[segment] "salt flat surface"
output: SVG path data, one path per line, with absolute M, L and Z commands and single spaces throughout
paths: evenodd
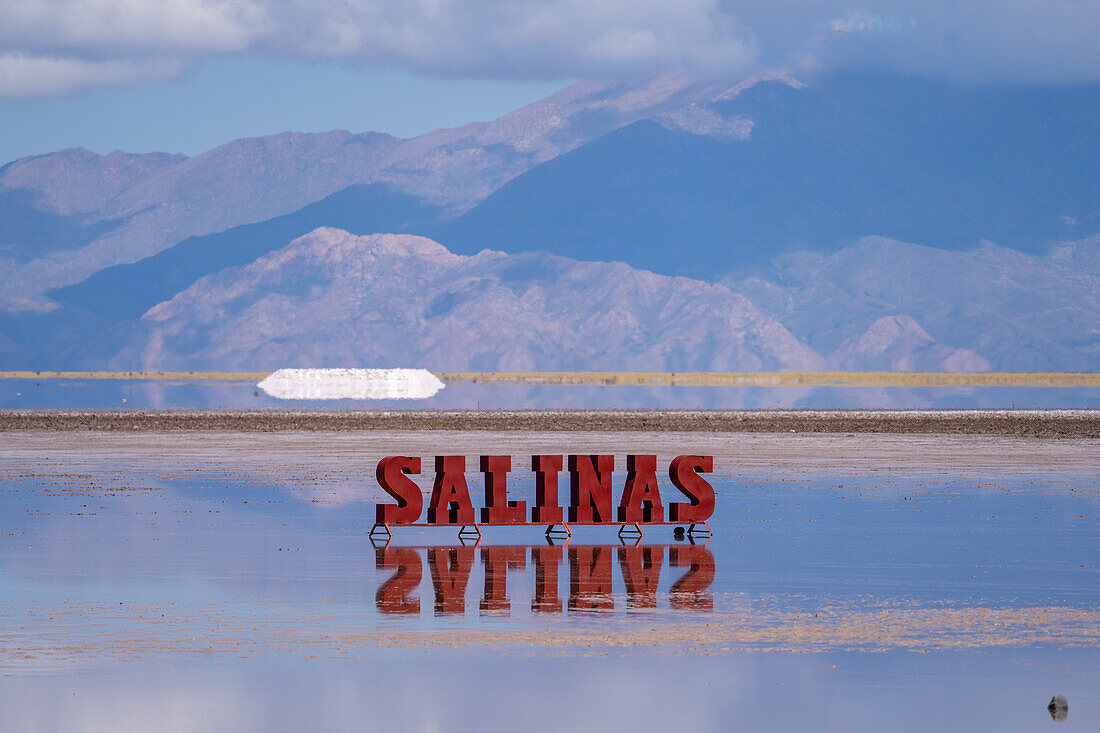
M 0 434 L 0 704 L 6 731 L 361 731 L 365 720 L 378 729 L 478 731 L 731 730 L 1030 732 L 1053 724 L 1045 708 L 1053 693 L 1067 696 L 1071 714 L 1058 732 L 1093 731 L 1100 716 L 1100 610 L 1096 603 L 1100 558 L 1100 441 L 983 435 L 414 430 L 242 432 L 40 430 Z M 459 542 L 454 528 L 410 529 L 376 545 L 366 537 L 382 494 L 373 476 L 378 457 L 399 452 L 429 459 L 415 481 L 427 495 L 432 485 L 432 454 L 465 454 L 470 493 L 482 503 L 478 453 L 510 453 L 509 498 L 531 502 L 536 492 L 527 454 L 571 452 L 614 453 L 614 494 L 624 485 L 625 453 L 654 452 L 662 464 L 681 452 L 714 454 L 717 503 L 710 541 L 677 540 L 669 527 L 649 527 L 641 540 L 619 541 L 615 527 L 578 527 L 574 538 L 549 544 L 540 527 L 487 527 L 479 547 Z M 563 475 L 558 496 L 568 502 L 568 479 Z M 665 502 L 676 493 L 660 478 Z
M 1100 500 L 1100 492 L 1084 488 L 1078 478 L 1100 476 L 1100 440 L 1087 438 L 1054 439 L 981 435 L 722 433 L 646 431 L 529 431 L 379 430 L 365 434 L 355 431 L 290 431 L 266 432 L 190 431 L 166 433 L 157 431 L 79 431 L 58 434 L 50 431 L 7 431 L 0 442 L 0 476 L 34 475 L 45 463 L 54 468 L 68 466 L 77 473 L 107 464 L 119 469 L 119 481 L 130 482 L 137 473 L 189 474 L 215 472 L 244 480 L 303 485 L 311 497 L 333 504 L 388 500 L 373 478 L 378 460 L 387 455 L 423 456 L 428 489 L 433 455 L 466 455 L 472 491 L 476 491 L 478 457 L 482 454 L 513 455 L 513 482 L 528 478 L 523 458 L 536 454 L 595 453 L 616 455 L 616 470 L 624 470 L 627 453 L 653 453 L 662 465 L 682 453 L 713 455 L 716 474 L 753 479 L 791 480 L 810 475 L 873 477 L 905 476 L 1008 477 L 1041 475 L 1044 492 L 1064 492 L 1072 489 Z
M 422 369 L 280 369 L 257 384 L 264 392 L 279 399 L 302 400 L 372 399 L 427 399 L 445 387 L 443 383 L 429 371 Z

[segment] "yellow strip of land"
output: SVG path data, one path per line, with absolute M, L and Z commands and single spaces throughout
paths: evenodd
M 897 372 L 520 372 L 512 373 L 496 372 L 491 373 L 441 373 L 436 375 L 445 383 L 557 385 L 703 386 L 751 386 L 774 387 L 803 386 L 849 386 L 856 387 L 889 386 L 920 387 L 960 386 L 1100 387 L 1100 373 L 1031 372 L 943 373 Z
M 1010 386 L 1045 387 L 1100 387 L 1100 373 L 1032 372 L 938 373 L 910 372 L 472 372 L 468 373 L 440 373 L 436 375 L 446 384 L 482 384 L 640 386 L 777 387 L 887 387 L 981 387 Z M 268 376 L 270 372 L 78 371 L 0 371 L 0 379 L 139 380 L 190 381 L 259 381 Z

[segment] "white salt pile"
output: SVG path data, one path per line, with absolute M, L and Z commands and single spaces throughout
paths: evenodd
M 279 369 L 257 384 L 265 393 L 279 399 L 319 400 L 332 399 L 424 399 L 437 393 L 445 385 L 427 369 Z

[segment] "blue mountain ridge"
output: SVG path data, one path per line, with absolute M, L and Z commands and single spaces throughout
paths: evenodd
M 122 345 L 143 331 L 137 319 L 149 308 L 172 297 L 206 275 L 248 263 L 321 226 L 332 223 L 350 232 L 401 231 L 415 223 L 439 216 L 436 207 L 382 184 L 352 186 L 295 212 L 263 222 L 233 228 L 214 234 L 190 238 L 160 253 L 131 264 L 115 266 L 98 272 L 84 281 L 50 293 L 62 307 L 50 312 L 0 312 L 0 359 L 10 368 L 35 369 L 72 369 L 101 368 Z
M 996 87 L 966 88 L 898 78 L 843 76 L 822 79 L 800 90 L 779 82 L 760 83 L 712 110 L 754 121 L 748 140 L 728 140 L 692 134 L 647 120 L 622 128 L 518 176 L 462 216 L 424 232 L 457 252 L 471 253 L 487 246 L 508 251 L 543 250 L 575 258 L 622 261 L 645 269 L 712 280 L 723 273 L 766 262 L 781 252 L 800 250 L 832 251 L 848 240 L 871 234 L 955 250 L 973 247 L 981 238 L 1033 252 L 1048 242 L 1096 232 L 1100 220 L 1100 85 L 1051 88 Z
M 1045 257 L 1052 242 L 1081 239 L 1100 229 L 1100 85 L 1049 87 L 962 87 L 898 77 L 844 75 L 820 78 L 801 88 L 782 82 L 761 82 L 726 100 L 705 102 L 706 113 L 753 123 L 746 140 L 688 132 L 666 116 L 627 125 L 521 174 L 455 219 L 422 199 L 381 184 L 351 186 L 288 215 L 188 239 L 138 262 L 104 269 L 81 282 L 49 293 L 63 307 L 51 313 L 0 313 L 0 358 L 12 368 L 90 368 L 144 337 L 139 316 L 211 274 L 247 264 L 324 225 L 357 234 L 389 232 L 427 235 L 458 255 L 490 249 L 513 253 L 545 251 L 580 261 L 621 261 L 637 269 L 732 284 L 824 355 L 878 319 L 912 313 L 940 344 L 977 350 L 996 368 L 1082 368 L 1095 363 L 1096 303 L 1083 297 L 1077 314 L 1060 301 L 1043 312 L 1070 315 L 1022 320 L 1033 310 L 1060 291 L 1087 294 L 1093 275 L 1064 268 L 1040 281 L 1024 277 L 1046 264 L 1012 260 L 1013 250 Z M 991 295 L 970 286 L 918 302 L 866 296 L 841 280 L 902 290 L 906 280 L 936 279 L 936 250 L 967 254 L 984 238 L 1010 249 L 997 255 L 1021 288 Z M 32 202 L 14 196 L 0 202 L 19 215 L 1 224 L 25 239 L 41 229 L 43 247 L 62 250 L 86 240 L 92 228 L 113 224 L 60 216 L 37 222 Z M 803 257 L 816 274 L 799 275 L 821 294 L 840 287 L 854 293 L 827 309 L 813 299 L 790 306 L 791 272 L 772 263 L 793 252 L 839 253 L 846 272 Z M 948 327 L 963 310 L 973 317 L 967 334 Z M 440 301 L 424 312 L 432 320 L 460 302 Z M 871 249 L 851 245 L 870 234 L 890 239 Z M 1017 325 L 997 331 L 1001 344 L 990 346 L 987 336 L 1011 316 Z M 764 284 L 750 287 L 743 277 L 768 272 Z M 911 266 L 885 268 L 905 251 Z M 1043 352 L 1028 357 L 1025 347 Z
M 157 254 L 134 263 L 107 268 L 74 285 L 52 291 L 49 295 L 63 305 L 85 309 L 102 317 L 119 321 L 138 318 L 151 307 L 170 298 L 204 276 L 231 267 L 246 264 L 321 226 L 331 226 L 358 234 L 378 232 L 401 232 L 422 227 L 439 216 L 439 209 L 418 198 L 396 191 L 384 184 L 351 186 L 292 213 L 259 223 L 234 227 L 219 233 L 189 238 Z
M 21 190 L 0 190 L 0 257 L 6 257 L 17 262 L 24 262 L 54 252 L 71 251 L 87 245 L 120 224 L 122 220 L 106 219 L 97 220 L 85 215 L 65 215 L 43 210 L 37 205 L 42 194 Z
M 187 240 L 136 263 L 107 268 L 74 285 L 50 292 L 53 299 L 115 319 L 134 318 L 207 274 L 250 261 L 321 225 L 356 233 L 403 232 L 427 235 L 457 253 L 472 254 L 487 248 L 510 252 L 545 251 L 583 260 L 622 261 L 639 268 L 713 281 L 740 269 L 764 265 L 780 253 L 797 250 L 834 251 L 847 241 L 871 234 L 953 250 L 968 249 L 984 239 L 1035 253 L 1050 241 L 1091 234 L 1100 228 L 1100 85 L 1052 88 L 994 87 L 966 88 L 902 78 L 845 75 L 820 79 L 802 89 L 777 81 L 758 84 L 713 110 L 754 121 L 749 140 L 726 140 L 667 128 L 653 121 L 635 122 L 519 175 L 459 218 L 444 221 L 436 207 L 382 185 L 352 186 L 291 214 Z

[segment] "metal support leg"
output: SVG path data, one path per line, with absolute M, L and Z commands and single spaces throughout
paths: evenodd
M 712 534 L 711 527 L 710 529 L 709 524 L 705 521 L 702 523 L 706 530 L 697 530 L 697 524 L 691 524 L 687 532 L 688 535 L 693 535 L 695 534 L 711 536 Z
M 461 527 L 458 536 L 460 542 L 463 546 L 467 546 L 467 540 L 473 540 L 473 546 L 475 547 L 479 546 L 482 540 L 483 536 L 479 526 L 475 524 L 470 531 L 466 526 Z
M 387 524 L 384 524 L 376 522 L 372 527 L 368 535 L 368 537 L 380 536 L 385 535 L 392 538 L 392 532 Z M 383 531 L 377 531 L 380 526 Z
M 562 525 L 562 529 L 558 530 L 554 530 L 555 524 L 550 524 L 547 528 L 545 535 L 549 537 L 553 535 L 565 535 L 570 537 L 572 536 L 572 532 L 568 525 L 563 523 Z

